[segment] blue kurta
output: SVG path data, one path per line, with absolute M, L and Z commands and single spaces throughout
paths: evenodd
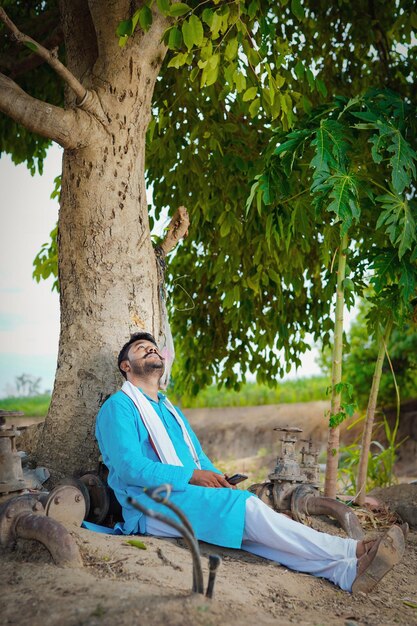
M 182 509 L 191 523 L 198 539 L 221 546 L 233 548 L 241 548 L 245 516 L 245 502 L 252 494 L 246 491 L 223 488 L 208 488 L 189 484 L 189 480 L 197 467 L 185 442 L 178 422 L 163 402 L 164 396 L 160 393 L 158 403 L 146 396 L 161 419 L 169 435 L 183 466 L 175 466 L 161 463 L 150 442 L 148 434 L 137 409 L 132 400 L 120 390 L 105 402 L 99 412 L 96 423 L 96 435 L 104 462 L 109 470 L 108 481 L 123 509 L 124 523 L 121 530 L 127 534 L 146 533 L 146 517 L 127 503 L 127 497 L 131 496 L 147 507 L 177 519 L 169 509 L 154 502 L 143 491 L 143 487 L 154 487 L 164 483 L 171 483 L 173 490 L 171 496 L 172 502 Z M 206 456 L 196 436 L 182 412 L 176 407 L 182 418 L 195 447 L 202 469 L 220 473 Z

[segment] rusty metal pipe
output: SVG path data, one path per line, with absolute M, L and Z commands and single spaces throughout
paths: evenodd
M 14 533 L 16 537 L 38 541 L 44 545 L 50 553 L 56 565 L 63 567 L 82 567 L 82 559 L 77 544 L 66 528 L 59 522 L 51 518 L 46 516 L 29 512 L 20 514 L 15 522 L 14 529 Z
M 331 498 L 317 495 L 317 491 L 306 485 L 301 485 L 295 489 L 292 496 L 291 503 L 291 510 L 294 517 L 297 521 L 304 522 L 303 516 L 320 515 L 326 515 L 336 519 L 349 537 L 358 540 L 364 539 L 364 532 L 356 515 L 348 506 L 343 503 Z
M 363 539 L 365 535 L 358 519 L 355 514 L 346 504 L 328 497 L 318 496 L 311 496 L 306 500 L 306 513 L 309 515 L 327 515 L 336 519 L 347 534 L 350 537 L 357 540 Z
M 167 524 L 179 532 L 185 541 L 189 548 L 192 556 L 193 564 L 193 583 L 192 590 L 197 593 L 204 594 L 203 574 L 202 569 L 198 544 L 193 534 L 182 524 L 175 522 L 172 518 L 150 509 L 146 508 L 142 504 L 131 497 L 128 497 L 127 500 L 132 506 L 146 515 L 159 520 Z
M 206 593 L 206 597 L 211 598 L 213 597 L 214 585 L 217 571 L 221 563 L 221 558 L 217 555 L 209 555 L 209 576 L 207 588 Z

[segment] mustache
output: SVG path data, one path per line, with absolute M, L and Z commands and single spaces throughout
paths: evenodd
M 154 351 L 147 353 L 143 358 L 143 359 L 147 359 L 150 355 L 151 356 L 155 355 L 159 357 L 161 361 L 163 361 L 165 360 L 160 353 L 156 351 Z

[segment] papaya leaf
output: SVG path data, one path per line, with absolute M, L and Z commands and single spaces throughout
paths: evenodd
M 392 166 L 392 183 L 396 192 L 400 194 L 410 185 L 412 178 L 416 178 L 416 170 L 414 160 L 417 159 L 417 154 L 405 140 L 399 130 L 396 129 L 391 135 L 392 142 L 387 151 L 393 154 L 390 159 L 391 168 Z
M 385 231 L 388 235 L 391 242 L 398 250 L 399 260 L 403 257 L 406 251 L 411 249 L 413 245 L 417 240 L 416 224 L 407 199 L 397 194 L 386 194 L 381 196 L 377 196 L 376 201 L 381 203 L 383 209 L 378 219 L 376 226 L 377 229 L 385 225 Z
M 360 209 L 358 201 L 357 183 L 355 177 L 350 174 L 336 174 L 329 178 L 332 188 L 329 195 L 332 200 L 326 210 L 335 214 L 338 220 L 342 221 L 342 234 L 345 234 L 355 220 L 358 223 L 360 215 Z
M 402 298 L 404 302 L 408 303 L 413 296 L 415 296 L 417 284 L 415 266 L 409 262 L 403 259 L 401 263 L 400 270 L 400 274 L 399 285 L 401 293 Z
M 399 265 L 398 255 L 395 249 L 380 250 L 371 263 L 371 268 L 374 273 L 371 279 L 371 281 L 377 294 L 381 292 L 386 286 L 395 282 L 398 273 Z

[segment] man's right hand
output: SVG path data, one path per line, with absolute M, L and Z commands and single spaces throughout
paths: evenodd
M 218 488 L 233 488 L 231 486 L 223 475 L 212 471 L 206 470 L 194 470 L 193 474 L 189 482 L 191 484 L 205 487 Z

